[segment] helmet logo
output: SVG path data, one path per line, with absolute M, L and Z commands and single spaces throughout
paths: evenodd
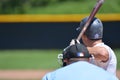
M 77 56 L 82 57 L 84 56 L 84 53 L 80 52 L 81 53 L 77 53 Z
M 99 34 L 95 34 L 94 38 L 96 39 L 99 38 Z

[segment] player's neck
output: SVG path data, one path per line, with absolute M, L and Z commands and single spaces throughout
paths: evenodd
M 92 47 L 99 43 L 102 43 L 102 40 L 90 40 L 88 46 L 91 47 Z
M 102 40 L 98 40 L 93 42 L 92 41 L 92 46 L 94 46 L 99 43 L 102 43 Z

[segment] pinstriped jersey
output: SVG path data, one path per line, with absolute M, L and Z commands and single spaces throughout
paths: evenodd
M 104 62 L 98 61 L 100 60 L 95 60 L 94 56 L 93 55 L 93 59 L 92 63 L 103 68 L 104 69 L 109 72 L 116 75 L 117 59 L 116 56 L 113 50 L 108 46 L 103 43 L 99 43 L 94 46 L 94 47 L 98 46 L 106 48 L 109 54 L 109 58 L 108 61 Z

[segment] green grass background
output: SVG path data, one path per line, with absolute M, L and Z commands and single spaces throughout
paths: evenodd
M 43 7 L 32 7 L 27 10 L 26 9 L 26 14 L 79 14 L 90 13 L 93 8 L 95 5 L 97 0 L 85 0 L 81 1 L 69 1 L 57 3 L 53 3 L 48 5 L 49 6 Z M 98 12 L 99 13 L 105 13 L 103 14 L 110 13 L 120 13 L 120 0 L 114 0 L 108 1 L 110 0 L 105 0 L 103 4 Z
M 59 67 L 60 67 L 60 66 L 57 59 L 57 55 L 63 51 L 61 50 L 49 50 L 45 49 L 47 50 L 0 50 L 0 69 L 6 69 L 4 70 L 11 69 L 35 69 L 33 70 L 37 69 L 35 70 L 42 69 L 55 69 Z M 117 58 L 118 61 L 117 68 L 120 69 L 120 49 L 116 49 L 113 51 L 115 51 Z
M 60 53 L 60 50 L 1 50 L 0 53 L 0 69 L 53 69 L 59 67 L 57 60 L 57 54 Z

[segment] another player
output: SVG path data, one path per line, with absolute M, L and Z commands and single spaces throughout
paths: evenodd
M 88 49 L 90 54 L 93 55 L 93 59 L 92 63 L 97 65 L 98 66 L 102 67 L 102 68 L 111 73 L 116 75 L 117 60 L 114 52 L 108 45 L 104 44 L 103 40 L 102 42 L 103 34 L 103 25 L 100 19 L 99 19 L 95 17 L 93 18 L 95 19 L 93 19 L 85 32 L 82 37 L 82 40 L 85 46 L 87 46 Z M 86 22 L 88 18 L 89 17 L 85 17 L 84 20 L 83 18 L 80 24 L 80 27 L 76 28 L 80 31 L 81 31 Z M 70 45 L 75 44 L 75 39 L 73 39 L 70 44 Z
M 95 65 L 89 63 L 90 58 L 91 56 L 88 51 L 86 47 L 84 45 L 80 44 L 77 43 L 77 44 L 69 46 L 68 47 L 64 49 L 63 54 L 62 54 L 63 56 L 62 60 L 63 64 L 64 67 L 58 69 L 52 72 L 47 73 L 43 78 L 42 80 L 118 80 L 118 78 L 112 74 L 111 74 L 103 69 Z M 61 57 L 60 55 L 60 59 L 61 59 L 62 55 Z

